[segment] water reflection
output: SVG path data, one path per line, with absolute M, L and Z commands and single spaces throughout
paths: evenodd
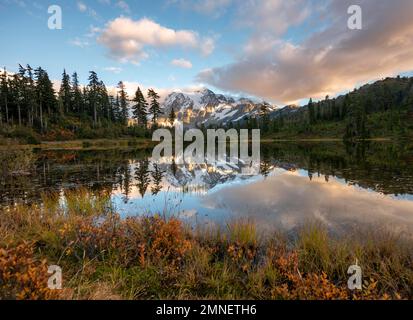
M 407 231 L 413 234 L 413 201 L 399 199 L 346 184 L 344 181 L 335 178 L 328 180 L 326 176 L 313 177 L 311 181 L 307 178 L 308 172 L 300 170 L 293 172 L 273 172 L 267 179 L 263 179 L 247 184 L 221 190 L 208 195 L 202 202 L 207 208 L 225 208 L 226 212 L 231 212 L 233 217 L 246 217 L 253 220 L 263 228 L 276 225 L 288 230 L 293 229 L 309 221 L 317 220 L 337 231 L 343 231 L 364 225 L 391 225 L 396 228 Z
M 150 151 L 128 149 L 108 150 L 48 151 L 35 150 L 35 168 L 31 175 L 1 176 L 1 205 L 17 202 L 38 202 L 42 193 L 50 191 L 58 192 L 83 186 L 92 190 L 109 192 L 120 213 L 127 215 L 154 212 L 178 214 L 184 218 L 204 223 L 219 223 L 234 217 L 247 217 L 255 220 L 264 227 L 277 225 L 289 230 L 309 219 L 316 219 L 336 229 L 343 229 L 362 224 L 392 224 L 396 227 L 411 231 L 413 223 L 413 148 L 406 144 L 372 143 L 345 145 L 338 143 L 281 143 L 262 146 L 258 175 L 241 174 L 242 167 L 229 166 L 158 164 L 151 162 Z

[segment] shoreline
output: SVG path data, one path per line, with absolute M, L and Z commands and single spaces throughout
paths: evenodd
M 39 144 L 22 144 L 18 143 L 12 144 L 12 148 L 30 148 L 34 149 L 36 148 L 44 150 L 89 150 L 112 149 L 122 147 L 143 149 L 156 146 L 160 142 L 154 141 L 148 138 L 132 138 L 104 139 L 100 138 L 98 139 L 80 139 L 60 141 L 43 141 Z M 289 138 L 291 139 L 283 138 L 264 138 L 259 139 L 261 143 L 296 142 L 344 142 L 343 139 L 337 138 Z M 411 139 L 395 139 L 387 137 L 378 137 L 367 139 L 353 141 L 356 142 L 386 142 L 409 141 Z M 0 150 L 10 148 L 11 144 L 0 144 Z

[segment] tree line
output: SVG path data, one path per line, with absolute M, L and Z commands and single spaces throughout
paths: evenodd
M 394 133 L 403 135 L 409 130 L 413 130 L 413 77 L 399 77 L 389 78 L 370 84 L 365 85 L 346 94 L 335 98 L 326 97 L 316 103 L 310 98 L 308 104 L 291 112 L 286 111 L 289 107 L 271 112 L 265 103 L 261 104 L 260 111 L 258 117 L 247 117 L 237 123 L 229 123 L 228 127 L 243 128 L 260 128 L 263 135 L 276 135 L 281 133 L 293 135 L 298 134 L 319 134 L 329 126 L 340 128 L 339 132 L 344 140 L 365 139 L 385 133 Z
M 8 73 L 5 67 L 0 77 L 0 126 L 27 126 L 40 133 L 46 133 L 52 125 L 65 126 L 74 131 L 81 125 L 89 125 L 94 128 L 114 125 L 128 127 L 130 101 L 124 83 L 119 81 L 116 94 L 109 94 L 106 85 L 99 78 L 95 71 L 89 71 L 88 82 L 85 86 L 81 86 L 76 71 L 71 76 L 64 69 L 59 90 L 55 92 L 53 85 L 46 70 L 41 67 L 34 69 L 29 65 L 24 66 L 20 65 L 17 73 Z M 148 101 L 138 86 L 135 95 L 131 100 L 132 118 L 136 119 L 136 124 L 144 129 L 148 128 L 149 119 L 155 125 L 161 111 L 159 100 L 160 96 L 153 89 L 149 89 L 147 95 Z

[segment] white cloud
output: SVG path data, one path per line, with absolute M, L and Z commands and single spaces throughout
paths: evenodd
M 84 40 L 81 39 L 77 37 L 78 38 L 73 39 L 69 41 L 70 44 L 81 48 L 84 48 L 90 45 L 90 43 L 88 41 Z
M 135 82 L 123 81 L 129 98 L 133 98 L 138 87 L 139 87 L 145 96 L 147 96 L 148 89 L 154 89 L 160 96 L 160 102 L 162 103 L 169 94 L 173 92 L 183 92 L 188 93 L 198 91 L 204 88 L 203 87 L 194 85 L 195 86 L 190 86 L 182 88 L 183 87 L 170 87 L 162 88 L 154 86 L 150 86 L 139 82 Z M 108 85 L 107 88 L 109 94 L 115 96 L 119 89 L 115 86 Z
M 102 31 L 101 28 L 93 26 L 92 24 L 89 28 L 88 34 L 87 32 L 85 35 L 85 36 L 91 38 L 96 37 L 94 36 L 98 34 Z
M 78 1 L 77 4 L 78 10 L 81 12 L 85 12 L 87 11 L 87 7 L 86 4 L 80 1 Z
M 108 23 L 102 33 L 98 38 L 98 42 L 108 48 L 111 57 L 124 62 L 138 63 L 143 59 L 147 58 L 148 54 L 145 50 L 146 47 L 167 48 L 176 46 L 186 48 L 198 49 L 205 55 L 212 53 L 214 46 L 214 41 L 209 38 L 203 39 L 195 32 L 191 30 L 176 30 L 165 27 L 149 19 L 145 18 L 138 20 L 134 20 L 124 17 L 118 17 Z
M 169 0 L 167 4 L 172 5 L 177 4 L 182 8 L 186 10 L 192 10 L 198 13 L 206 15 L 215 18 L 222 16 L 234 1 L 235 0 L 194 0 L 196 1 L 190 0 Z
M 105 71 L 111 72 L 115 74 L 120 74 L 118 73 L 122 72 L 123 69 L 119 67 L 106 67 L 102 69 Z
M 122 0 L 118 1 L 117 0 L 116 6 L 123 10 L 124 12 L 129 13 L 130 13 L 130 8 L 127 2 Z
M 97 20 L 101 19 L 100 18 L 97 12 L 92 8 L 87 6 L 84 2 L 80 1 L 77 2 L 77 7 L 80 12 L 85 13 L 86 13 L 93 18 Z
M 208 37 L 204 39 L 200 46 L 201 51 L 204 56 L 209 56 L 214 51 L 215 47 L 215 41 L 213 38 L 209 37 Z
M 189 69 L 192 68 L 192 63 L 190 61 L 183 59 L 175 59 L 171 61 L 171 64 L 178 67 L 185 68 Z

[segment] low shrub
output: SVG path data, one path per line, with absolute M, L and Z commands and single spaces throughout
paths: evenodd
M 58 298 L 58 291 L 52 290 L 48 288 L 47 283 L 49 277 L 48 272 L 48 266 L 46 260 L 38 260 L 33 253 L 33 247 L 28 243 L 23 243 L 16 246 L 11 246 L 0 249 L 0 299 L 9 300 L 33 300 L 54 299 Z

